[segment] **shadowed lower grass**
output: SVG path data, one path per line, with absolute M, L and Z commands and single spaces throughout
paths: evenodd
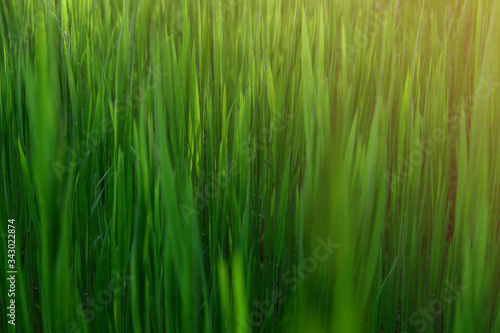
M 205 1 L 5 0 L 0 7 L 0 180 L 1 276 L 8 276 L 7 220 L 16 218 L 16 326 L 8 325 L 8 280 L 0 280 L 0 332 L 500 332 L 499 278 L 500 164 L 500 3 L 494 0 L 452 1 L 371 1 L 225 0 Z

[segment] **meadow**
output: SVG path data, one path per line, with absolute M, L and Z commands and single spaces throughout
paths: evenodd
M 349 0 L 119 0 L 3 0 L 0 10 L 0 332 L 94 333 L 108 332 L 500 332 L 500 2 L 496 0 Z

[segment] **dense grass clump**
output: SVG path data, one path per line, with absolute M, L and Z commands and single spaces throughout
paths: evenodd
M 0 259 L 0 332 L 500 332 L 500 2 L 495 0 L 442 1 L 244 0 L 122 0 L 3 0 L 0 9 L 0 212 L 1 227 Z M 8 219 L 16 219 L 16 326 L 8 325 L 7 237 Z

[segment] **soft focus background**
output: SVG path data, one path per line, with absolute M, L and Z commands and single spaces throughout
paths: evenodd
M 0 6 L 0 296 L 0 332 L 500 332 L 500 1 L 491 0 L 448 1 L 240 0 L 108 0 L 3 0 Z M 7 219 L 16 218 L 16 327 L 7 324 Z

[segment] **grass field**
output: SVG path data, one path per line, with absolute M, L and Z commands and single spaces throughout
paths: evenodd
M 108 332 L 500 332 L 500 2 L 495 0 L 401 1 L 285 0 L 2 0 L 0 12 L 0 332 L 96 333 Z

